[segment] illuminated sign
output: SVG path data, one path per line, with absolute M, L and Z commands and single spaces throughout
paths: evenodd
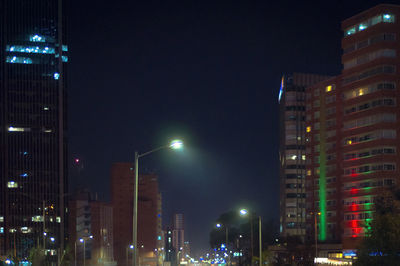
M 282 77 L 281 82 L 281 84 L 279 92 L 278 101 L 280 102 L 283 92 L 284 84 L 284 77 Z

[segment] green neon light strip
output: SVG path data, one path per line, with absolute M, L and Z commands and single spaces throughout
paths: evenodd
M 320 188 L 319 190 L 320 214 L 321 212 L 320 219 L 320 226 L 318 232 L 318 238 L 321 242 L 326 240 L 327 223 L 326 218 L 327 220 L 327 205 L 326 194 L 327 196 L 326 187 L 326 140 L 326 133 L 325 126 L 326 122 L 325 107 L 325 97 L 324 93 L 321 93 L 320 100 L 321 105 L 320 112 L 320 159 L 319 157 L 320 165 L 320 171 L 319 184 Z

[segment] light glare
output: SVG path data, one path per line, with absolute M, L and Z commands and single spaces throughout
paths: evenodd
M 172 142 L 171 140 L 170 147 L 170 148 L 175 149 L 181 149 L 183 146 L 183 142 L 180 140 L 173 140 Z

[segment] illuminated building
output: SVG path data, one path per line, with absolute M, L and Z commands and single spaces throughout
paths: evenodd
M 366 223 L 372 219 L 374 200 L 387 188 L 399 184 L 400 180 L 399 172 L 400 158 L 396 152 L 400 150 L 399 121 L 400 113 L 397 104 L 400 96 L 398 92 L 400 71 L 399 49 L 400 45 L 400 6 L 381 4 L 343 21 L 342 28 L 344 35 L 342 42 L 343 53 L 342 57 L 343 69 L 341 75 L 314 85 L 307 89 L 306 133 L 307 179 L 308 236 L 315 234 L 314 223 L 317 222 L 317 233 L 319 241 L 323 243 L 342 243 L 344 250 L 353 250 L 365 234 Z
M 316 83 L 328 77 L 317 75 L 295 73 L 291 75 L 286 75 L 282 77 L 279 94 L 280 116 L 280 193 L 280 230 L 281 236 L 299 236 L 304 240 L 305 232 L 305 169 L 305 91 L 306 87 Z
M 67 193 L 66 118 L 66 105 L 65 96 L 67 88 L 67 74 L 68 48 L 66 44 L 64 5 L 63 1 L 24 1 L 2 0 L 0 4 L 0 121 L 1 128 L 0 133 L 0 255 L 11 254 L 20 258 L 27 257 L 31 248 L 39 245 L 46 248 L 47 260 L 56 262 L 58 249 L 63 250 L 66 236 L 66 226 L 64 197 Z
M 114 258 L 118 263 L 118 265 L 126 265 L 126 253 L 128 252 L 130 266 L 132 264 L 132 256 L 129 256 L 130 250 L 127 250 L 133 242 L 132 238 L 133 218 L 134 169 L 132 163 L 113 163 L 111 171 L 111 194 L 113 210 L 114 248 Z M 157 261 L 158 249 L 162 243 L 161 230 L 161 206 L 160 201 L 161 197 L 158 188 L 158 177 L 154 174 L 139 174 L 138 217 L 138 237 L 139 259 L 142 264 L 147 264 L 156 265 Z

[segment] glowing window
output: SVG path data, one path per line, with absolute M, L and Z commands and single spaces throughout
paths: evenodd
M 0 227 L 0 234 L 4 234 L 4 227 Z
M 53 78 L 56 80 L 58 80 L 60 76 L 60 74 L 58 73 L 54 73 Z
M 62 45 L 62 51 L 63 51 L 67 52 L 68 50 L 68 46 L 66 45 Z
M 32 218 L 32 222 L 42 222 L 43 221 L 43 217 L 41 216 L 33 216 Z
M 330 85 L 326 86 L 325 90 L 326 88 L 326 92 L 330 92 L 334 90 L 335 89 L 335 85 Z
M 7 183 L 7 187 L 10 188 L 18 188 L 18 183 L 14 181 L 10 181 Z
M 306 155 L 302 155 L 302 160 L 306 160 Z
M 359 89 L 358 94 L 358 96 L 361 96 L 365 94 L 364 89 L 360 88 L 362 89 Z
M 25 57 L 9 56 L 6 57 L 6 62 L 9 63 L 26 64 L 32 64 L 33 62 L 31 58 Z
M 14 127 L 10 126 L 8 129 L 9 132 L 28 132 L 32 130 L 30 128 Z
M 366 23 L 360 23 L 358 28 L 359 30 L 360 31 L 364 30 L 368 27 Z
M 308 133 L 311 132 L 311 126 L 308 126 L 306 129 L 306 130 Z
M 389 23 L 393 23 L 395 20 L 395 16 L 391 14 L 383 14 L 383 22 Z
M 7 45 L 6 47 L 6 51 L 12 52 L 29 53 L 51 54 L 53 54 L 55 53 L 55 49 L 54 48 L 45 46 L 46 47 L 32 46 L 14 45 L 11 46 Z
M 307 170 L 307 176 L 311 176 L 311 170 Z
M 45 42 L 46 40 L 44 36 L 41 36 L 37 34 L 33 34 L 35 35 L 31 35 L 29 39 L 32 42 Z
M 0 216 L 0 222 L 4 222 L 4 216 Z
M 346 35 L 348 35 L 348 36 L 353 34 L 356 33 L 356 28 L 354 27 L 352 27 L 346 30 Z

